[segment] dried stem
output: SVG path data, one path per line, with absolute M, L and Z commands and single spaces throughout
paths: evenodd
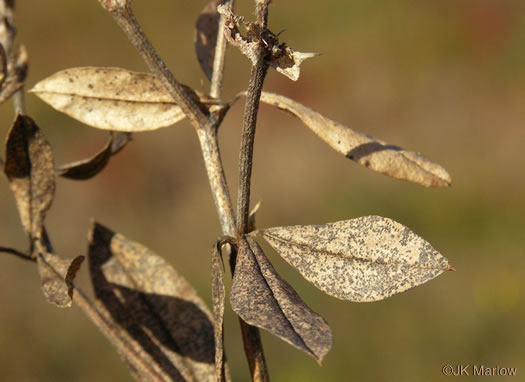
M 174 76 L 162 60 L 146 36 L 142 28 L 134 16 L 128 1 L 124 0 L 98 0 L 101 6 L 112 15 L 151 70 L 162 83 L 176 102 L 180 105 L 186 115 L 196 130 L 201 147 L 214 201 L 220 219 L 223 235 L 233 235 L 235 224 L 232 205 L 218 146 L 217 133 L 217 124 L 213 117 L 209 118 L 195 99 L 191 97 Z
M 258 29 L 258 39 L 259 43 L 256 64 L 252 66 L 244 113 L 239 164 L 240 173 L 239 178 L 239 186 L 237 204 L 237 235 L 242 236 L 248 230 L 251 181 L 251 176 L 253 161 L 253 151 L 259 102 L 265 77 L 267 73 L 269 65 L 265 58 L 266 54 L 262 42 L 262 33 L 267 27 L 268 8 L 269 0 L 256 0 L 256 13 Z M 242 334 L 244 347 L 253 381 L 264 382 L 269 381 L 268 373 L 259 329 L 248 324 L 239 318 Z M 230 263 L 233 275 L 236 259 L 235 257 L 230 259 Z
M 150 69 L 162 83 L 169 93 L 181 108 L 194 127 L 198 128 L 207 124 L 208 117 L 203 110 L 202 105 L 199 105 L 195 99 L 191 97 L 181 84 L 177 80 L 155 50 L 137 21 L 130 7 L 130 1 L 122 0 L 98 0 L 102 7 L 110 13 L 126 35 L 130 41 L 135 47 Z
M 221 98 L 222 85 L 223 81 L 224 70 L 227 41 L 225 37 L 224 30 L 226 20 L 225 16 L 221 14 L 218 26 L 218 31 L 216 44 L 214 57 L 213 70 L 211 82 L 210 92 L 210 96 L 219 99 Z M 234 5 L 234 0 L 227 0 L 223 3 L 231 10 Z

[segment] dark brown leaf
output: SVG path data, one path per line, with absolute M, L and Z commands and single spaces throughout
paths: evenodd
M 126 349 L 118 349 L 126 361 L 135 377 L 140 380 L 179 381 L 215 381 L 213 317 L 202 300 L 191 286 L 163 259 L 145 247 L 109 230 L 95 222 L 90 234 L 89 257 L 90 273 L 97 298 L 107 311 L 113 324 L 118 332 L 126 336 Z
M 194 38 L 195 47 L 198 61 L 203 71 L 209 80 L 211 81 L 213 70 L 213 64 L 220 17 L 217 11 L 217 6 L 224 3 L 224 0 L 213 0 L 206 5 L 200 14 L 195 27 Z
M 215 360 L 216 378 L 217 382 L 221 382 L 225 380 L 224 355 L 223 330 L 224 320 L 224 307 L 225 291 L 223 273 L 224 268 L 219 246 L 221 242 L 217 242 L 213 247 L 212 252 L 211 264 L 212 280 L 212 298 L 214 318 L 215 350 Z
M 315 111 L 303 105 L 284 96 L 266 92 L 262 92 L 261 101 L 272 105 L 278 108 L 289 112 L 298 118 L 316 134 L 333 148 L 350 159 L 370 169 L 392 177 L 420 184 L 429 187 L 445 187 L 451 185 L 451 177 L 443 167 L 427 159 L 418 153 L 406 150 L 383 141 L 375 139 L 362 133 L 353 130 L 348 127 L 330 119 Z
M 125 146 L 129 141 L 129 133 L 123 133 L 119 132 L 114 134 L 112 133 L 105 147 L 95 155 L 89 158 L 62 166 L 56 169 L 58 175 L 63 176 L 61 177 L 77 180 L 86 180 L 95 176 L 105 168 L 109 161 L 110 157 L 118 152 L 125 147 Z
M 55 190 L 55 181 L 54 162 L 51 147 L 38 127 L 30 117 L 19 114 L 9 133 L 6 144 L 6 150 L 4 170 L 15 198 L 24 229 L 34 238 L 41 238 L 42 229 L 45 216 L 53 201 Z
M 249 237 L 241 241 L 238 248 L 237 260 L 230 295 L 232 309 L 248 324 L 267 330 L 274 335 L 312 356 L 320 363 L 329 350 L 332 344 L 332 335 L 331 330 L 323 318 L 314 312 L 304 303 L 291 286 L 278 275 L 258 244 L 254 239 Z
M 302 226 L 278 227 L 255 231 L 261 236 L 291 265 L 301 273 L 305 278 L 327 294 L 341 299 L 358 302 L 377 301 L 407 290 L 431 280 L 445 271 L 451 269 L 446 258 L 440 254 L 427 242 L 405 226 L 390 219 L 377 216 L 368 216 L 355 219 L 320 225 Z
M 57 306 L 62 308 L 71 306 L 73 297 L 74 289 L 73 281 L 84 259 L 84 256 L 79 256 L 73 259 L 65 259 L 53 254 L 44 252 L 37 257 L 37 261 L 41 282 L 42 291 L 49 302 Z

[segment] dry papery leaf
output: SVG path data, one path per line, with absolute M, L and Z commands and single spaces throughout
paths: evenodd
M 223 333 L 224 319 L 224 308 L 225 290 L 223 274 L 224 267 L 220 250 L 220 241 L 214 244 L 212 251 L 211 263 L 212 283 L 212 296 L 214 319 L 215 349 L 215 358 L 216 378 L 217 382 L 221 382 L 225 380 L 224 349 Z
M 257 243 L 253 238 L 248 237 L 240 241 L 237 254 L 237 260 L 230 295 L 230 300 L 233 310 L 248 324 L 264 329 L 281 339 L 312 356 L 320 363 L 331 347 L 333 341 L 331 329 L 323 318 L 308 307 L 301 299 L 290 285 L 279 276 Z
M 420 285 L 432 279 L 447 270 L 451 269 L 446 258 L 439 253 L 427 242 L 405 226 L 390 219 L 378 216 L 367 216 L 354 219 L 319 225 L 279 227 L 259 230 L 254 233 L 263 238 L 291 265 L 302 274 L 305 278 L 327 294 L 345 300 L 357 302 L 377 301 Z
M 51 147 L 36 124 L 30 117 L 19 114 L 8 134 L 5 157 L 4 170 L 15 198 L 24 229 L 34 238 L 40 238 L 45 216 L 53 201 L 55 190 L 55 176 L 53 155 Z
M 126 341 L 112 341 L 125 360 L 135 378 L 140 381 L 215 381 L 215 365 L 214 329 L 212 315 L 194 289 L 162 258 L 143 246 L 109 230 L 95 222 L 89 236 L 89 262 L 91 278 L 97 299 L 107 312 L 114 331 Z
M 443 167 L 425 158 L 421 154 L 403 149 L 380 140 L 375 139 L 330 119 L 315 111 L 303 105 L 284 96 L 266 92 L 262 92 L 261 101 L 288 112 L 297 117 L 316 134 L 333 148 L 350 159 L 370 169 L 395 178 L 420 184 L 429 187 L 445 187 L 451 185 L 451 177 Z
M 73 281 L 84 259 L 84 256 L 78 256 L 72 259 L 66 259 L 50 253 L 41 253 L 37 258 L 38 269 L 39 271 L 42 291 L 49 302 L 57 306 L 62 308 L 71 306 L 73 297 L 74 287 Z
M 117 153 L 125 147 L 130 140 L 130 133 L 124 133 L 118 132 L 116 133 L 111 133 L 109 140 L 103 149 L 93 156 L 89 158 L 58 167 L 56 170 L 57 174 L 65 178 L 76 180 L 85 180 L 90 179 L 100 173 L 107 165 L 111 156 Z
M 36 84 L 31 91 L 54 108 L 86 124 L 99 129 L 127 132 L 137 132 L 154 130 L 172 125 L 185 118 L 183 111 L 174 101 L 157 78 L 151 74 L 135 72 L 119 68 L 81 67 L 68 69 L 58 72 Z M 201 102 L 210 107 L 218 103 L 203 94 L 194 92 L 191 88 L 184 86 L 187 92 L 197 102 Z
M 265 50 L 269 52 L 268 56 L 269 64 L 276 70 L 295 82 L 300 77 L 300 66 L 304 60 L 319 55 L 315 53 L 308 53 L 296 52 L 284 43 L 279 43 L 278 35 L 268 31 L 264 31 L 262 37 Z M 242 54 L 249 58 L 253 66 L 256 65 L 259 55 L 259 42 L 253 38 L 252 32 L 255 28 L 252 23 L 245 22 L 243 17 L 235 15 L 232 11 L 225 6 L 219 5 L 217 9 L 219 14 L 223 15 L 226 19 L 225 28 L 225 35 L 229 43 L 238 48 Z M 248 32 L 248 37 L 242 35 L 239 29 L 242 24 L 246 25 Z
M 213 0 L 206 5 L 200 14 L 195 27 L 194 38 L 196 52 L 199 63 L 203 71 L 209 80 L 211 81 L 213 70 L 213 64 L 218 31 L 218 27 L 220 16 L 217 10 L 217 6 L 224 3 L 226 0 Z

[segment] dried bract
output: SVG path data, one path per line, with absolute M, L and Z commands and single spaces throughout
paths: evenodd
M 255 66 L 259 58 L 258 52 L 260 47 L 266 51 L 265 58 L 272 67 L 282 74 L 295 81 L 299 78 L 300 72 L 300 65 L 305 59 L 316 56 L 316 53 L 306 53 L 296 52 L 284 43 L 280 43 L 277 35 L 267 30 L 261 32 L 261 40 L 258 40 L 257 26 L 251 23 L 245 22 L 243 17 L 235 15 L 231 10 L 224 6 L 218 6 L 218 12 L 226 17 L 225 30 L 225 35 L 229 43 L 238 48 L 243 54 L 249 58 L 253 66 Z M 247 36 L 243 36 L 239 29 L 242 24 L 246 26 L 247 32 Z
M 350 159 L 370 169 L 395 178 L 420 184 L 429 187 L 445 187 L 451 185 L 451 177 L 443 167 L 427 159 L 418 153 L 406 150 L 383 141 L 375 139 L 330 119 L 315 111 L 299 103 L 284 96 L 266 92 L 262 92 L 261 101 L 288 112 L 297 117 L 316 134 L 333 148 Z
M 279 227 L 255 231 L 261 236 L 291 265 L 301 273 L 305 278 L 327 294 L 345 300 L 360 302 L 377 301 L 407 290 L 431 280 L 443 272 L 451 269 L 447 260 L 427 242 L 405 226 L 390 219 L 377 216 L 368 216 L 355 219 L 320 225 Z
M 73 281 L 84 259 L 84 256 L 79 256 L 73 259 L 66 259 L 50 253 L 42 253 L 38 256 L 37 261 L 41 282 L 42 291 L 49 302 L 61 308 L 67 307 L 71 307 L 73 298 L 74 288 Z

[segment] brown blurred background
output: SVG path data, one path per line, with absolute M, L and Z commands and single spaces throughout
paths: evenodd
M 269 26 L 295 49 L 323 53 L 303 64 L 301 78 L 294 83 L 272 70 L 264 89 L 282 93 L 368 134 L 419 152 L 447 167 L 454 180 L 450 189 L 427 189 L 370 172 L 337 154 L 290 116 L 263 105 L 256 143 L 252 201 L 262 200 L 257 226 L 323 223 L 373 214 L 388 216 L 412 228 L 446 256 L 457 270 L 443 275 L 425 285 L 382 302 L 361 304 L 338 301 L 315 289 L 269 249 L 268 257 L 313 309 L 322 314 L 334 330 L 335 344 L 321 368 L 309 357 L 264 333 L 263 337 L 272 381 L 442 381 L 442 367 L 448 364 L 518 367 L 518 381 L 525 375 L 525 288 L 524 197 L 525 179 L 523 147 L 525 140 L 525 4 L 522 0 L 354 1 L 325 0 L 321 2 L 273 1 Z M 187 121 L 173 127 L 134 136 L 134 142 L 118 155 L 101 175 L 88 182 L 59 181 L 55 202 L 46 223 L 58 254 L 69 256 L 84 254 L 91 217 L 164 256 L 210 301 L 209 250 L 220 232 L 195 134 Z M 131 381 L 124 364 L 99 332 L 77 308 L 62 311 L 46 303 L 40 292 L 36 268 L 4 253 L 0 257 L 0 380 L 8 382 Z M 54 1 L 20 1 L 17 10 L 18 41 L 27 45 L 31 64 L 27 87 L 62 69 L 79 66 L 115 66 L 144 71 L 146 67 L 113 21 L 95 1 Z M 134 8 L 148 35 L 180 81 L 206 92 L 209 84 L 195 61 L 192 27 L 205 1 L 135 1 Z M 106 135 L 60 114 L 29 94 L 26 107 L 50 140 L 58 163 L 81 159 L 103 146 Z M 6 180 L 0 180 L 0 244 L 23 249 L 27 245 Z M 227 117 L 219 135 L 231 190 L 235 191 L 242 104 L 238 103 Z M 235 380 L 249 380 L 235 317 L 228 312 L 226 325 L 228 355 Z M 249 61 L 230 48 L 224 94 L 228 98 L 247 86 Z M 5 136 L 14 118 L 10 101 L 0 107 L 1 135 Z M 252 18 L 252 1 L 238 1 L 238 12 Z M 80 277 L 84 289 L 89 289 L 86 266 Z

